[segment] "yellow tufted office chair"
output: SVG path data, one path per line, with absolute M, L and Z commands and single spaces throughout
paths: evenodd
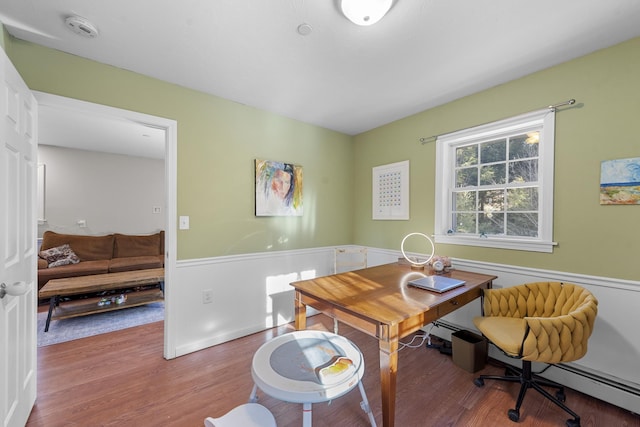
M 577 360 L 587 352 L 587 341 L 592 332 L 597 312 L 597 299 L 587 290 L 574 284 L 555 282 L 537 282 L 506 288 L 485 290 L 483 295 L 482 316 L 474 319 L 474 323 L 486 338 L 508 356 L 522 360 L 522 369 L 507 366 L 506 376 L 482 375 L 474 380 L 474 384 L 481 387 L 486 379 L 494 379 L 522 383 L 515 408 L 508 411 L 509 419 L 515 422 L 519 421 L 520 409 L 527 390 L 532 387 L 575 418 L 566 421 L 567 427 L 580 427 L 580 417 L 564 404 L 565 399 L 564 388 L 558 384 L 532 374 L 531 361 L 553 364 Z M 553 387 L 558 389 L 554 397 L 541 386 Z

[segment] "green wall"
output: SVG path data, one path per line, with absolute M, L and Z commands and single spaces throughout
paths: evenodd
M 353 148 L 350 136 L 296 121 L 155 79 L 8 37 L 8 54 L 30 89 L 172 119 L 178 121 L 177 214 L 190 216 L 190 230 L 177 231 L 178 259 L 190 259 L 234 254 L 348 244 L 353 241 L 352 210 Z M 283 161 L 302 165 L 304 175 L 304 217 L 287 217 L 255 218 L 254 213 L 254 158 Z
M 556 154 L 554 239 L 559 244 L 551 254 L 438 244 L 437 253 L 468 259 L 640 281 L 640 206 L 599 206 L 600 161 L 619 158 L 640 157 L 640 139 L 636 131 L 640 108 L 640 38 L 579 58 L 352 137 L 299 122 L 120 69 L 10 38 L 5 38 L 6 50 L 31 89 L 170 118 L 178 120 L 178 214 L 191 216 L 191 230 L 178 232 L 178 259 L 185 259 L 263 251 L 354 244 L 398 250 L 403 236 L 414 230 L 433 234 L 435 143 L 421 144 L 419 139 L 505 118 L 574 98 L 577 105 L 562 108 L 556 116 Z M 255 218 L 253 214 L 253 158 L 280 160 L 303 165 L 305 178 L 305 212 L 303 218 Z M 407 221 L 371 221 L 371 167 L 411 159 L 411 219 Z
M 1 22 L 0 25 L 0 47 L 6 51 L 6 40 L 8 39 L 9 35 Z
M 520 114 L 574 98 L 576 105 L 559 109 L 556 119 L 554 238 L 558 245 L 551 254 L 449 245 L 438 245 L 436 253 L 468 259 L 640 281 L 640 206 L 600 206 L 599 200 L 600 161 L 621 158 L 640 157 L 640 137 L 637 129 L 640 116 L 640 37 L 621 44 L 556 66 L 381 127 L 355 137 L 356 218 L 354 224 L 354 244 L 399 249 L 402 239 L 407 233 L 417 231 L 432 234 L 434 230 L 435 141 L 422 146 L 418 138 L 446 133 Z M 410 221 L 371 221 L 371 168 L 376 166 L 410 159 Z

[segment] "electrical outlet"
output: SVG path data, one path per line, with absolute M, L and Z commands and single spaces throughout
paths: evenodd
M 203 304 L 208 304 L 213 302 L 213 291 L 209 289 L 210 290 L 204 290 L 202 294 L 203 302 Z

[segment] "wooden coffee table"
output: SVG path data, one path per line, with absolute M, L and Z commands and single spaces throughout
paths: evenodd
M 151 269 L 93 275 L 49 280 L 39 292 L 39 299 L 50 298 L 49 309 L 45 327 L 47 333 L 51 319 L 63 319 L 143 305 L 163 300 L 164 268 Z M 127 300 L 120 304 L 112 303 L 108 305 L 98 306 L 101 297 L 88 298 L 74 301 L 62 302 L 60 297 L 96 293 L 104 291 L 124 289 L 153 284 L 160 283 L 160 289 L 149 289 L 126 293 Z

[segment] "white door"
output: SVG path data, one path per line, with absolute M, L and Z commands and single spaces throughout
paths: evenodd
M 36 271 L 36 185 L 37 163 L 37 105 L 35 99 L 2 49 L 0 49 L 0 283 L 10 290 L 0 301 L 0 427 L 25 426 L 36 397 L 36 348 L 37 344 L 36 325 L 37 290 Z

